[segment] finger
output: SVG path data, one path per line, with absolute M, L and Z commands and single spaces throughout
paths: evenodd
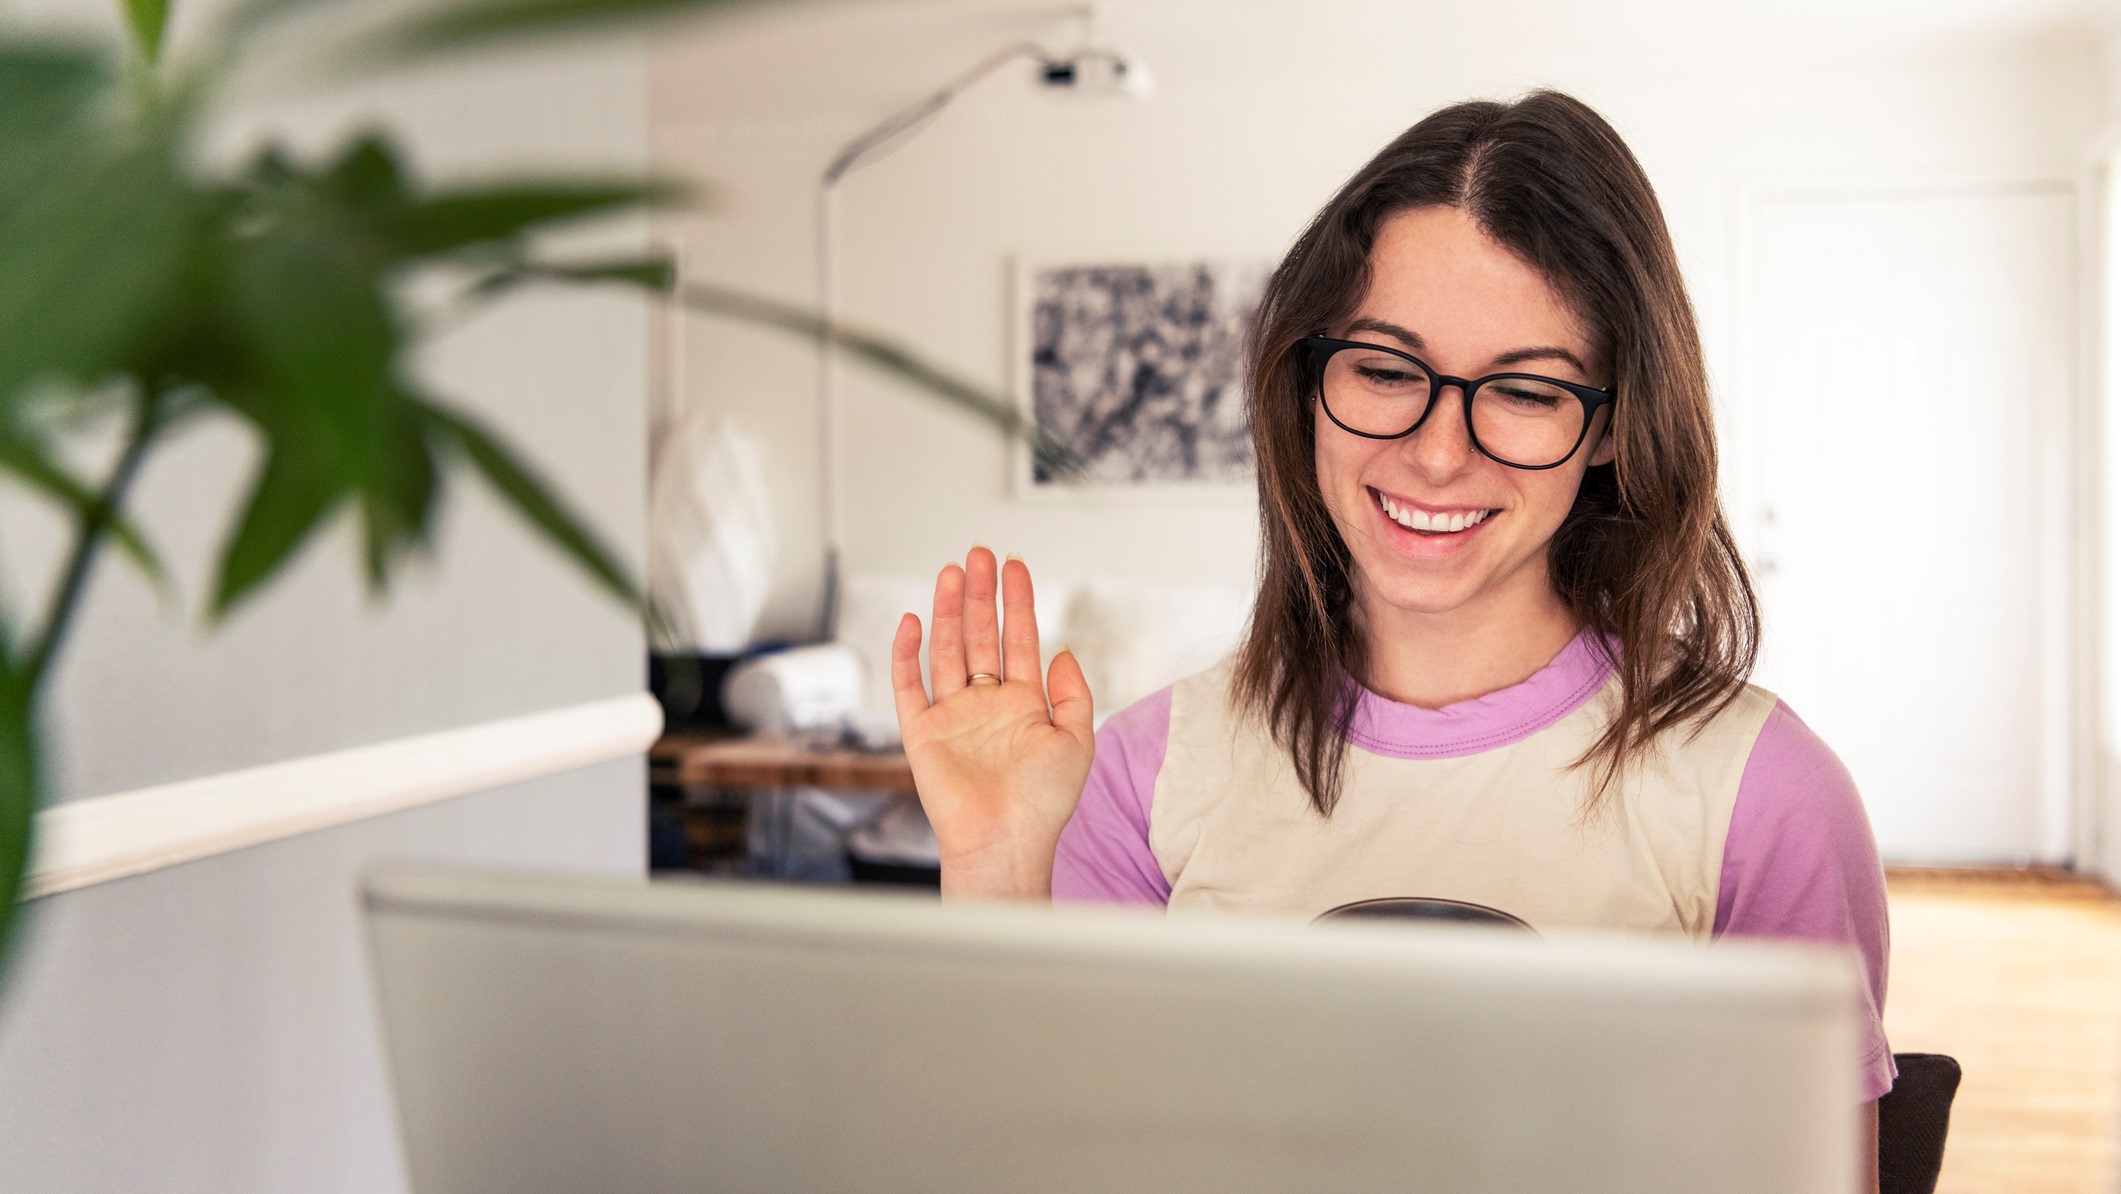
M 1032 580 L 1026 564 L 1013 554 L 1001 566 L 1000 583 L 1004 620 L 1002 628 L 1003 675 L 1006 680 L 1038 683 L 1040 675 L 1040 652 Z
M 909 723 L 931 705 L 920 672 L 919 650 L 921 639 L 921 624 L 917 616 L 909 611 L 903 615 L 893 640 L 891 655 L 891 680 L 894 700 L 902 738 Z
M 996 601 L 997 579 L 996 561 L 993 552 L 984 546 L 975 546 L 967 557 L 965 573 L 964 622 L 965 663 L 969 674 L 987 673 L 999 676 L 1002 670 L 999 636 L 999 615 Z
M 1047 690 L 1051 701 L 1053 722 L 1087 749 L 1094 747 L 1093 700 L 1087 681 L 1078 662 L 1070 650 L 1064 648 L 1054 659 L 1048 671 Z
M 931 620 L 931 637 L 929 653 L 931 687 L 936 701 L 965 687 L 968 670 L 965 665 L 964 616 L 965 572 L 953 562 L 945 566 L 938 577 Z

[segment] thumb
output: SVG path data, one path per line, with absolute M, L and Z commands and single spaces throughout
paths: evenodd
M 1093 743 L 1093 700 L 1087 681 L 1078 662 L 1070 650 L 1064 648 L 1054 658 L 1049 668 L 1047 686 L 1054 724 L 1066 731 L 1087 749 Z

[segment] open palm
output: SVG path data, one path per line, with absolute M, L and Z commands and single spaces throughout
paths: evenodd
M 946 894 L 1049 895 L 1053 849 L 1082 792 L 1093 754 L 1092 697 L 1080 667 L 1069 651 L 1056 656 L 1043 683 L 1031 578 L 1023 561 L 1013 558 L 999 568 L 990 549 L 974 547 L 963 566 L 947 565 L 937 579 L 929 656 L 933 698 L 920 673 L 921 623 L 911 612 L 902 619 L 893 643 L 893 684 L 899 723 L 920 799 L 938 838 Z

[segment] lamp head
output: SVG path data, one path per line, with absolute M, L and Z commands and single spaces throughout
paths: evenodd
M 1039 79 L 1042 88 L 1053 93 L 1092 96 L 1126 96 L 1141 98 L 1150 95 L 1152 84 L 1147 67 L 1134 57 L 1116 49 L 1089 47 L 1058 57 L 1041 59 Z

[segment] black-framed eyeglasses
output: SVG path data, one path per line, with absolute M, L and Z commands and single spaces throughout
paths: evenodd
M 1350 433 L 1372 439 L 1397 439 L 1416 432 L 1436 405 L 1433 399 L 1444 387 L 1457 386 L 1462 393 L 1467 430 L 1475 448 L 1495 462 L 1521 469 L 1551 469 L 1568 461 L 1582 445 L 1597 409 L 1616 400 L 1613 391 L 1531 374 L 1501 372 L 1472 380 L 1440 374 L 1420 359 L 1395 348 L 1314 335 L 1298 342 L 1310 353 L 1312 386 L 1332 422 Z

